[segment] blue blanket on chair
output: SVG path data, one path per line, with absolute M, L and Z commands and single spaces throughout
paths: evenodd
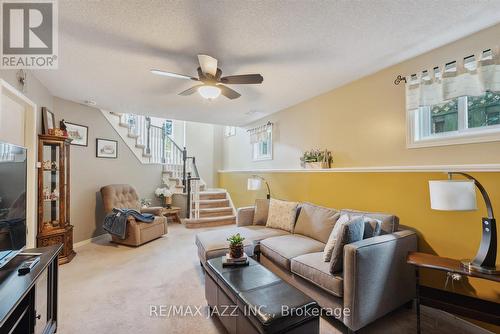
M 117 236 L 122 240 L 126 238 L 126 234 L 127 222 L 129 216 L 131 216 L 137 220 L 143 222 L 150 223 L 154 221 L 154 215 L 146 213 L 141 213 L 136 210 L 132 209 L 123 209 L 113 208 L 113 212 L 107 215 L 104 220 L 103 229 L 109 233 Z

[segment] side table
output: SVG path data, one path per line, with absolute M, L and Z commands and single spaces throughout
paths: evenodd
M 439 290 L 433 288 L 435 295 L 439 295 L 438 299 L 425 298 L 430 300 L 424 303 L 432 307 L 441 309 L 445 311 L 481 321 L 493 323 L 498 325 L 500 320 L 500 304 L 492 302 Z M 421 334 L 420 317 L 420 306 L 422 297 L 421 290 L 419 269 L 424 268 L 436 270 L 489 280 L 491 281 L 500 282 L 500 275 L 496 275 L 470 271 L 462 265 L 461 261 L 457 260 L 419 252 L 409 252 L 407 258 L 407 263 L 415 266 L 416 280 L 416 302 L 417 324 L 417 333 Z
M 179 215 L 181 210 L 181 208 L 172 206 L 171 208 L 164 208 L 162 211 L 163 217 L 164 215 L 167 219 L 168 220 L 170 219 L 171 221 L 176 223 L 181 224 L 181 220 Z

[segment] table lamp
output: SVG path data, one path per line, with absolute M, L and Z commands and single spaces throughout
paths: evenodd
M 489 274 L 500 274 L 500 266 L 496 266 L 497 240 L 496 224 L 490 199 L 484 187 L 473 177 L 465 173 L 459 172 L 448 172 L 448 180 L 429 181 L 429 187 L 431 204 L 431 208 L 435 210 L 454 211 L 468 211 L 477 210 L 476 193 L 475 187 L 478 188 L 485 202 L 488 216 L 482 219 L 482 237 L 480 246 L 476 256 L 472 261 L 462 261 L 462 264 L 471 271 L 474 271 Z M 453 180 L 452 175 L 463 175 L 467 180 Z
M 271 198 L 270 192 L 270 188 L 268 182 L 262 176 L 256 175 L 252 175 L 247 181 L 247 190 L 253 191 L 260 190 L 262 187 L 262 181 L 264 181 L 266 185 L 267 189 L 267 199 Z

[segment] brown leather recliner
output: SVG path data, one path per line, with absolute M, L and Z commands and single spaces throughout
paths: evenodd
M 111 240 L 116 243 L 132 246 L 138 246 L 150 241 L 158 238 L 167 233 L 167 222 L 166 217 L 162 216 L 163 207 L 153 207 L 141 209 L 140 204 L 139 197 L 134 187 L 126 184 L 112 184 L 101 188 L 100 192 L 102 196 L 105 213 L 107 214 L 111 213 L 113 208 L 123 208 L 134 209 L 143 213 L 151 213 L 155 215 L 154 221 L 150 223 L 138 222 L 133 217 L 129 217 L 126 234 L 126 238 L 123 240 L 113 235 Z

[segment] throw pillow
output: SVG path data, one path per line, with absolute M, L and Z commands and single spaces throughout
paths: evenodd
M 274 199 L 270 199 L 268 217 L 266 227 L 273 228 L 281 229 L 292 233 L 294 226 L 298 204 L 297 202 L 293 202 L 285 201 Z
M 348 214 L 342 214 L 336 222 L 331 232 L 328 240 L 325 246 L 323 253 L 323 258 L 324 262 L 329 262 L 331 259 L 333 249 L 341 231 L 344 224 L 348 223 L 351 218 Z
M 364 232 L 365 222 L 363 217 L 358 217 L 342 225 L 342 229 L 336 242 L 332 254 L 330 264 L 330 273 L 334 274 L 343 271 L 344 246 L 348 244 L 362 240 Z
M 303 235 L 314 239 L 323 243 L 326 243 L 331 232 L 339 216 L 338 211 L 308 203 L 303 203 L 300 210 L 294 230 L 294 233 Z
M 372 218 L 365 216 L 363 216 L 365 224 L 364 229 L 363 239 L 371 238 L 372 237 L 379 236 L 381 232 L 381 227 L 382 221 Z
M 255 204 L 255 208 L 253 221 L 253 225 L 261 225 L 265 226 L 267 222 L 268 217 L 269 205 L 269 200 L 267 199 L 256 199 Z

